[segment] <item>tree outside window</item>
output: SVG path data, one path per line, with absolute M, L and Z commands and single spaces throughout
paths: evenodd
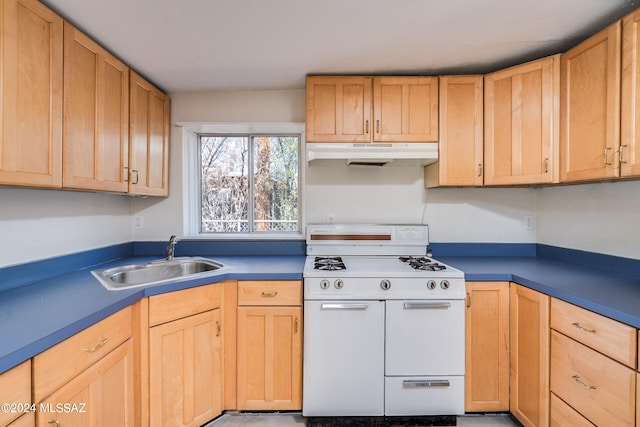
M 201 192 L 200 197 L 201 233 L 243 233 L 300 232 L 299 185 L 299 155 L 300 135 L 200 135 Z

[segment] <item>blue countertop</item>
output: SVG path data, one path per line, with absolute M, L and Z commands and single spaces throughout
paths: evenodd
M 91 269 L 104 268 L 127 264 L 145 262 L 158 257 L 126 257 L 115 261 L 63 273 L 58 276 L 39 279 L 31 283 L 0 292 L 0 373 L 9 369 L 142 298 L 148 296 L 226 280 L 301 280 L 305 257 L 300 255 L 270 256 L 257 255 L 253 256 L 206 256 L 235 268 L 212 276 L 126 290 L 108 291 L 90 274 Z M 436 258 L 463 271 L 467 281 L 512 281 L 636 327 L 640 329 L 640 275 L 621 275 L 614 272 L 569 262 L 534 256 L 440 256 Z M 7 277 L 17 276 L 16 272 L 10 271 Z M 18 272 L 24 274 L 22 267 Z
M 438 260 L 464 271 L 466 281 L 512 281 L 538 291 L 574 304 L 640 329 L 640 279 L 616 274 L 608 270 L 562 262 L 546 258 L 526 257 L 439 257 Z
M 90 271 L 97 268 L 107 268 L 125 264 L 142 263 L 159 258 L 141 257 L 128 258 L 37 281 L 31 284 L 0 292 L 0 373 L 9 369 L 146 296 L 227 280 L 301 280 L 305 256 L 259 256 L 239 257 L 215 257 L 214 259 L 234 268 L 215 275 L 163 284 L 115 291 L 105 289 L 92 275 Z

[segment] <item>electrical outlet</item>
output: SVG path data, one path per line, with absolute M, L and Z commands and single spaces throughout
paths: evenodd
M 336 217 L 335 213 L 329 213 L 327 216 L 327 223 L 335 223 L 336 219 Z
M 142 215 L 137 215 L 133 217 L 133 228 L 137 230 L 140 230 L 144 228 L 144 220 Z
M 524 226 L 525 230 L 534 230 L 535 228 L 535 222 L 533 216 L 530 216 L 528 215 L 524 217 Z

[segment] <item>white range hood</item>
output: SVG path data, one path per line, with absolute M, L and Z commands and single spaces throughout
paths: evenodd
M 417 165 L 421 166 L 436 162 L 438 158 L 438 143 L 434 142 L 426 143 L 306 143 L 306 159 L 309 165 L 351 165 L 374 166 L 404 166 Z

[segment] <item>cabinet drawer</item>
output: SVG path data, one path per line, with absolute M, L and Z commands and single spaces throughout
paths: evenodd
M 74 377 L 83 371 L 132 336 L 132 307 L 129 306 L 65 340 L 33 358 L 33 376 L 34 402 L 37 403 Z
M 299 281 L 238 281 L 238 305 L 302 305 L 302 283 Z
M 152 326 L 200 313 L 208 311 L 221 307 L 221 299 L 222 297 L 220 284 L 211 284 L 153 296 L 149 297 L 149 325 Z
M 13 404 L 22 405 L 31 403 L 31 360 L 27 361 L 1 374 L 0 375 L 0 404 Z M 0 411 L 0 425 L 4 426 L 21 415 L 19 411 L 23 406 L 17 406 L 14 411 Z
M 636 368 L 636 354 L 637 336 L 635 328 L 571 304 L 552 298 L 551 309 L 551 327 L 556 330 L 632 368 Z
M 551 366 L 550 379 L 551 391 L 596 425 L 633 426 L 635 421 L 635 402 L 636 376 L 634 371 L 607 357 L 553 330 L 551 336 Z
M 579 427 L 595 427 L 594 425 L 559 398 L 554 394 L 550 392 L 550 427 L 564 427 L 568 426 Z

